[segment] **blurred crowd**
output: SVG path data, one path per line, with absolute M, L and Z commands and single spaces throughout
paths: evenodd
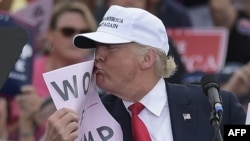
M 72 40 L 75 34 L 96 31 L 97 26 L 108 7 L 115 4 L 127 7 L 137 7 L 145 9 L 159 17 L 163 22 L 167 28 L 196 28 L 225 27 L 228 31 L 229 35 L 227 43 L 227 49 L 224 67 L 218 72 L 214 73 L 217 77 L 222 89 L 233 92 L 238 98 L 246 112 L 250 101 L 250 4 L 250 0 L 54 0 L 53 3 L 53 8 L 48 25 L 47 30 L 41 35 L 34 37 L 36 42 L 33 48 L 37 51 L 34 58 L 33 65 L 32 83 L 29 85 L 24 85 L 21 89 L 21 93 L 12 99 L 7 99 L 4 97 L 0 97 L 0 140 L 37 141 L 42 140 L 47 118 L 53 113 L 56 109 L 42 76 L 43 73 L 84 61 L 92 59 L 93 49 L 83 50 L 73 47 Z M 177 51 L 175 41 L 169 37 L 169 42 L 170 48 L 169 55 L 174 56 L 178 69 L 174 75 L 169 80 L 169 82 L 176 83 L 195 83 L 199 84 L 199 79 L 207 72 L 187 72 L 180 53 Z M 0 10 L 8 13 L 12 13 L 40 0 L 0 0 Z M 100 96 L 106 94 L 104 91 L 100 90 Z M 182 81 L 187 79 L 192 77 L 191 81 Z

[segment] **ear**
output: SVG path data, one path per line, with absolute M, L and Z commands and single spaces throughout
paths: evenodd
M 152 67 L 157 58 L 157 54 L 158 54 L 156 49 L 155 48 L 151 48 L 151 50 L 150 48 L 146 54 L 144 54 L 144 55 L 141 62 L 141 69 L 147 69 Z

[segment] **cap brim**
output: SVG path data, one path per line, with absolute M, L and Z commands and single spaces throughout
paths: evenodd
M 98 42 L 98 43 L 111 44 L 129 43 L 132 42 L 132 41 L 122 38 L 116 35 L 104 32 L 98 32 L 99 31 L 95 32 L 87 33 L 83 34 L 79 34 L 74 37 L 73 40 L 74 45 L 79 48 L 95 48 L 95 43 Z

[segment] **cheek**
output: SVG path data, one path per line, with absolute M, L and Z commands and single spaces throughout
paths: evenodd
M 139 68 L 139 63 L 137 62 L 135 57 L 130 57 L 132 56 L 125 58 L 124 57 L 119 59 L 117 59 L 113 60 L 117 62 L 118 63 L 113 63 L 115 64 L 111 67 L 109 67 L 111 72 L 113 73 L 111 74 L 116 74 L 115 78 L 119 78 L 123 77 L 125 79 L 131 79 L 129 78 L 134 77 L 135 74 Z
M 104 64 L 105 68 L 104 67 L 105 72 L 98 75 L 97 76 L 97 85 L 101 88 L 105 90 L 110 91 L 116 89 L 121 89 L 118 87 L 123 86 L 124 83 L 129 83 L 133 80 L 135 76 L 138 71 L 139 67 L 138 62 L 132 57 L 123 58 L 119 57 L 113 57 L 112 55 L 112 59 L 110 58 L 106 58 L 105 65 Z M 123 56 L 125 55 L 120 55 Z
M 67 47 L 68 46 L 70 45 L 70 41 L 72 41 L 70 39 L 66 39 L 65 37 L 65 39 L 59 35 L 55 35 L 52 42 L 52 47 L 59 52 L 65 50 Z

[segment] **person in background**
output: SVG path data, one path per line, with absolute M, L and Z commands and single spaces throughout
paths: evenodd
M 247 64 L 250 60 L 250 47 L 249 49 L 250 43 L 250 0 L 242 0 L 241 3 L 242 1 L 244 7 L 241 9 L 237 9 L 233 4 L 231 0 L 210 0 L 210 5 L 211 13 L 213 20 L 215 26 L 219 26 L 226 27 L 229 31 L 229 35 L 227 52 L 226 61 L 226 65 L 229 63 L 237 63 L 243 65 Z
M 228 91 L 233 91 L 231 92 L 235 93 L 242 105 L 246 113 L 248 108 L 248 104 L 250 101 L 249 96 L 250 98 L 250 63 L 245 64 L 247 65 L 242 66 L 233 73 L 230 75 L 228 77 L 223 84 L 223 81 L 221 84 L 221 88 Z
M 187 9 L 187 13 L 189 16 L 191 21 L 192 27 L 199 28 L 209 28 L 213 27 L 213 25 L 210 11 L 209 6 L 209 0 L 172 0 L 180 4 L 185 7 L 186 11 Z
M 112 5 L 105 14 L 96 32 L 81 34 L 76 35 L 73 40 L 76 47 L 85 49 L 88 47 L 96 48 L 95 55 L 94 73 L 97 86 L 111 93 L 100 98 L 108 111 L 120 125 L 122 129 L 124 141 L 136 141 L 136 129 L 131 127 L 135 116 L 133 110 L 134 106 L 142 107 L 142 111 L 137 115 L 144 123 L 148 133 L 142 135 L 148 139 L 138 139 L 138 141 L 174 141 L 182 141 L 186 140 L 191 141 L 209 141 L 213 140 L 214 130 L 209 121 L 212 109 L 207 97 L 203 92 L 202 87 L 198 85 L 192 85 L 174 84 L 167 82 L 166 78 L 171 77 L 176 69 L 176 65 L 172 56 L 167 56 L 169 49 L 168 39 L 165 27 L 160 19 L 145 10 L 138 8 L 127 8 L 116 5 Z M 49 117 L 44 138 L 45 141 L 72 141 L 78 137 L 78 122 L 79 118 L 75 110 L 63 108 L 58 110 Z M 223 136 L 223 124 L 245 124 L 246 115 L 235 95 L 226 91 L 221 91 L 221 95 L 223 103 L 223 116 L 220 128 Z M 83 46 L 88 43 L 90 46 Z
M 152 13 L 161 19 L 164 24 L 166 28 L 188 28 L 192 27 L 192 24 L 190 16 L 186 7 L 185 7 L 174 0 L 148 0 L 148 11 Z
M 214 25 L 224 27 L 229 30 L 229 36 L 227 46 L 227 51 L 224 70 L 223 68 L 222 72 L 227 78 L 222 84 L 222 89 L 228 90 L 234 92 L 240 101 L 246 112 L 250 101 L 249 97 L 249 87 L 250 83 L 248 79 L 249 77 L 249 71 L 250 51 L 250 47 L 249 49 L 250 43 L 250 0 L 240 0 L 236 1 L 232 0 L 210 0 L 209 2 Z M 242 6 L 236 6 L 240 4 Z
M 32 85 L 26 85 L 21 88 L 22 93 L 18 95 L 13 103 L 12 107 L 15 111 L 15 117 L 18 117 L 18 124 L 17 131 L 13 131 L 13 136 L 11 136 L 10 140 L 28 141 L 35 140 L 39 138 L 36 133 L 37 129 L 34 121 L 37 114 L 44 100 L 50 95 L 47 87 L 44 81 L 43 77 L 43 73 L 54 70 L 59 68 L 89 60 L 92 57 L 93 49 L 83 50 L 75 48 L 72 42 L 74 35 L 81 33 L 85 33 L 93 31 L 96 29 L 96 22 L 92 14 L 89 10 L 87 6 L 82 2 L 65 2 L 63 1 L 55 5 L 50 21 L 47 33 L 45 45 L 41 50 L 41 54 L 36 54 L 34 62 L 33 69 Z
M 95 1 L 91 0 L 64 0 L 62 1 L 69 2 L 76 1 L 85 3 L 92 14 L 94 15 L 95 12 L 98 4 L 98 0 L 96 1 L 96 0 Z M 54 4 L 59 3 L 63 0 L 53 0 L 54 2 Z M 99 1 L 103 1 L 101 0 L 99 0 Z M 34 0 L 36 1 L 38 0 Z
M 36 115 L 29 115 L 31 114 L 25 111 L 26 110 L 21 110 L 20 113 L 19 127 L 21 128 L 20 131 L 21 131 L 20 133 L 16 133 L 10 132 L 10 137 L 6 138 L 11 140 L 19 138 L 19 141 L 42 141 L 43 136 L 44 134 L 45 126 L 47 122 L 47 118 L 51 115 L 56 111 L 56 108 L 50 96 L 48 96 L 41 104 L 38 110 L 35 114 Z M 21 134 L 21 137 L 16 137 L 12 135 L 15 134 Z M 26 130 L 30 131 L 28 132 L 22 132 Z M 31 117 L 33 118 L 28 118 Z

